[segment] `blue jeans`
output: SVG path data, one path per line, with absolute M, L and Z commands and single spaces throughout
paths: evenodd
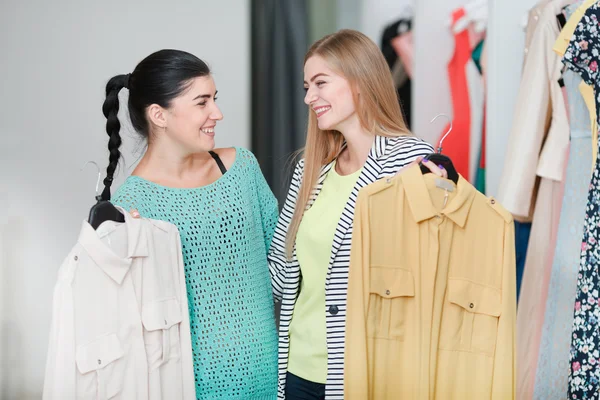
M 299 377 L 288 372 L 286 378 L 286 383 L 285 396 L 286 400 L 325 400 L 325 384 L 312 382 Z

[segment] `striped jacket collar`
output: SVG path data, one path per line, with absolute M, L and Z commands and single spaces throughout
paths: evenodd
M 375 136 L 371 149 L 350 197 L 344 208 L 341 218 L 336 229 L 330 260 L 330 268 L 334 261 L 343 239 L 352 225 L 352 217 L 354 213 L 355 203 L 358 193 L 361 188 L 370 184 L 379 178 L 379 174 L 382 168 L 381 159 L 386 153 L 386 148 L 390 139 L 382 136 Z M 312 205 L 318 196 L 323 186 L 324 181 L 333 164 L 333 161 L 322 167 L 316 187 L 314 188 L 308 203 L 308 208 Z
M 372 167 L 377 166 L 379 171 L 381 168 L 379 162 L 385 153 L 386 147 L 388 143 L 389 138 L 382 136 L 375 136 L 373 143 L 366 162 L 365 167 L 367 167 L 370 163 Z M 315 188 L 312 193 L 309 203 L 309 207 L 312 204 L 320 192 L 323 183 L 334 162 L 332 161 L 321 168 L 320 175 Z M 343 146 L 345 148 L 345 141 Z

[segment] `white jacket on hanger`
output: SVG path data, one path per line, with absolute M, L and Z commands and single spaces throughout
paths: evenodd
M 103 399 L 196 399 L 186 286 L 179 234 L 175 226 L 166 222 L 133 218 L 124 210 L 119 208 L 125 216 L 125 223 L 105 222 L 96 231 L 85 221 L 77 243 L 59 269 L 58 279 L 54 290 L 53 313 L 43 396 L 44 400 Z

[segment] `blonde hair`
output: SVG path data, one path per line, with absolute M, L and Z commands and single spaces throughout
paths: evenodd
M 405 125 L 391 73 L 383 55 L 375 43 L 362 33 L 354 30 L 342 30 L 324 37 L 313 44 L 305 56 L 304 65 L 312 56 L 318 56 L 328 63 L 329 67 L 349 81 L 358 118 L 362 127 L 375 135 L 388 137 L 413 135 Z M 330 130 L 323 131 L 318 128 L 316 116 L 309 108 L 306 145 L 303 152 L 304 158 L 304 172 L 294 213 L 286 234 L 286 257 L 291 258 L 299 226 L 313 190 L 317 183 L 322 167 L 336 158 L 342 149 L 344 139 L 340 131 Z

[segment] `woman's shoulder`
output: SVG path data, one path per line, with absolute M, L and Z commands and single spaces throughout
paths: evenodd
M 222 148 L 213 150 L 221 159 L 225 166 L 228 172 L 230 172 L 237 176 L 254 176 L 259 173 L 262 173 L 261 168 L 257 159 L 251 151 L 243 147 L 231 147 L 229 148 Z
M 112 196 L 111 202 L 116 205 L 128 210 L 135 209 L 139 209 L 142 199 L 146 198 L 145 194 L 148 188 L 147 184 L 144 180 L 132 175 L 127 178 L 114 192 Z
M 422 139 L 415 136 L 400 136 L 388 138 L 388 143 L 386 147 L 386 152 L 388 157 L 393 159 L 398 158 L 415 158 L 419 156 L 423 156 L 434 152 L 433 146 Z
M 223 148 L 216 148 L 211 151 L 217 154 L 224 164 L 226 169 L 229 171 L 234 164 L 236 160 L 238 151 L 245 150 L 240 148 L 234 147 L 227 147 Z

